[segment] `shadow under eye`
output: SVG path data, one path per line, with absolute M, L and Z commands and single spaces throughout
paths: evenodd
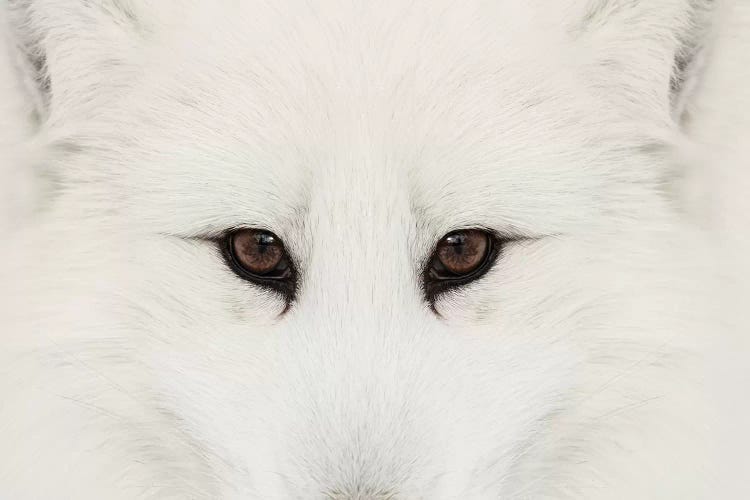
M 268 231 L 253 229 L 239 229 L 227 232 L 223 237 L 216 240 L 226 264 L 238 277 L 251 284 L 277 293 L 284 299 L 287 305 L 286 311 L 291 305 L 295 298 L 297 289 L 297 271 L 280 238 Z
M 434 312 L 437 299 L 444 293 L 454 290 L 480 279 L 490 270 L 500 253 L 503 245 L 508 240 L 502 240 L 496 235 L 488 231 L 480 229 L 468 229 L 449 233 L 438 242 L 423 271 L 423 289 L 426 300 Z

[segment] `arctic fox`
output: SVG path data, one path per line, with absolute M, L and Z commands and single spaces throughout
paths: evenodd
M 200 1 L 196 0 L 10 0 L 4 3 L 0 138 L 4 201 L 0 314 L 0 499 L 261 499 L 267 500 L 690 499 L 748 498 L 747 359 L 747 191 L 750 118 L 750 6 L 743 0 L 381 0 Z

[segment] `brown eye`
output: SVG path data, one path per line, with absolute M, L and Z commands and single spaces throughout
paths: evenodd
M 469 274 L 478 268 L 484 261 L 490 245 L 488 235 L 482 231 L 471 230 L 473 231 L 459 232 L 450 234 L 443 238 L 438 245 L 436 252 L 436 256 L 440 263 L 449 273 L 459 276 Z
M 262 276 L 273 272 L 283 261 L 285 254 L 283 247 L 277 237 L 271 233 L 253 230 L 242 230 L 232 235 L 231 242 L 231 250 L 237 261 L 237 263 L 250 273 Z
M 465 284 L 482 276 L 491 266 L 497 255 L 497 244 L 494 237 L 486 231 L 475 229 L 468 229 L 450 233 L 443 237 L 438 243 L 425 272 L 425 289 L 428 299 L 432 303 L 438 294 L 447 289 Z
M 256 284 L 270 288 L 280 292 L 290 300 L 294 295 L 296 274 L 282 242 L 276 235 L 268 231 L 253 229 L 241 229 L 227 234 L 224 240 L 223 247 L 227 262 L 237 275 Z

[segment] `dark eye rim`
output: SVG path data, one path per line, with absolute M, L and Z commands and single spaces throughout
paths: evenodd
M 424 266 L 422 276 L 423 288 L 427 301 L 433 310 L 437 299 L 444 293 L 458 289 L 481 278 L 491 270 L 499 255 L 506 240 L 502 238 L 494 232 L 480 227 L 468 227 L 450 231 L 440 238 L 433 248 L 431 253 Z M 482 263 L 475 269 L 465 275 L 459 275 L 451 274 L 439 275 L 433 272 L 435 263 L 440 261 L 437 254 L 440 243 L 447 237 L 460 233 L 477 231 L 483 233 L 487 238 L 488 246 Z
M 228 230 L 217 240 L 222 256 L 227 266 L 240 278 L 252 284 L 279 294 L 287 302 L 287 310 L 295 298 L 297 289 L 298 275 L 296 268 L 284 245 L 283 241 L 272 231 L 261 228 L 252 228 L 242 227 Z M 285 275 L 261 274 L 253 273 L 245 268 L 240 262 L 234 251 L 233 244 L 234 237 L 244 231 L 257 231 L 270 234 L 278 240 L 284 255 L 281 261 L 285 263 L 288 270 Z

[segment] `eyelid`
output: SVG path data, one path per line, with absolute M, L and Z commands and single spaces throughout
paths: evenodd
M 244 225 L 230 226 L 219 229 L 213 229 L 198 231 L 194 233 L 175 234 L 173 233 L 162 233 L 163 235 L 177 238 L 189 241 L 199 241 L 213 243 L 217 243 L 221 241 L 230 234 L 238 231 L 247 230 L 256 230 L 276 234 L 270 229 L 263 226 Z

